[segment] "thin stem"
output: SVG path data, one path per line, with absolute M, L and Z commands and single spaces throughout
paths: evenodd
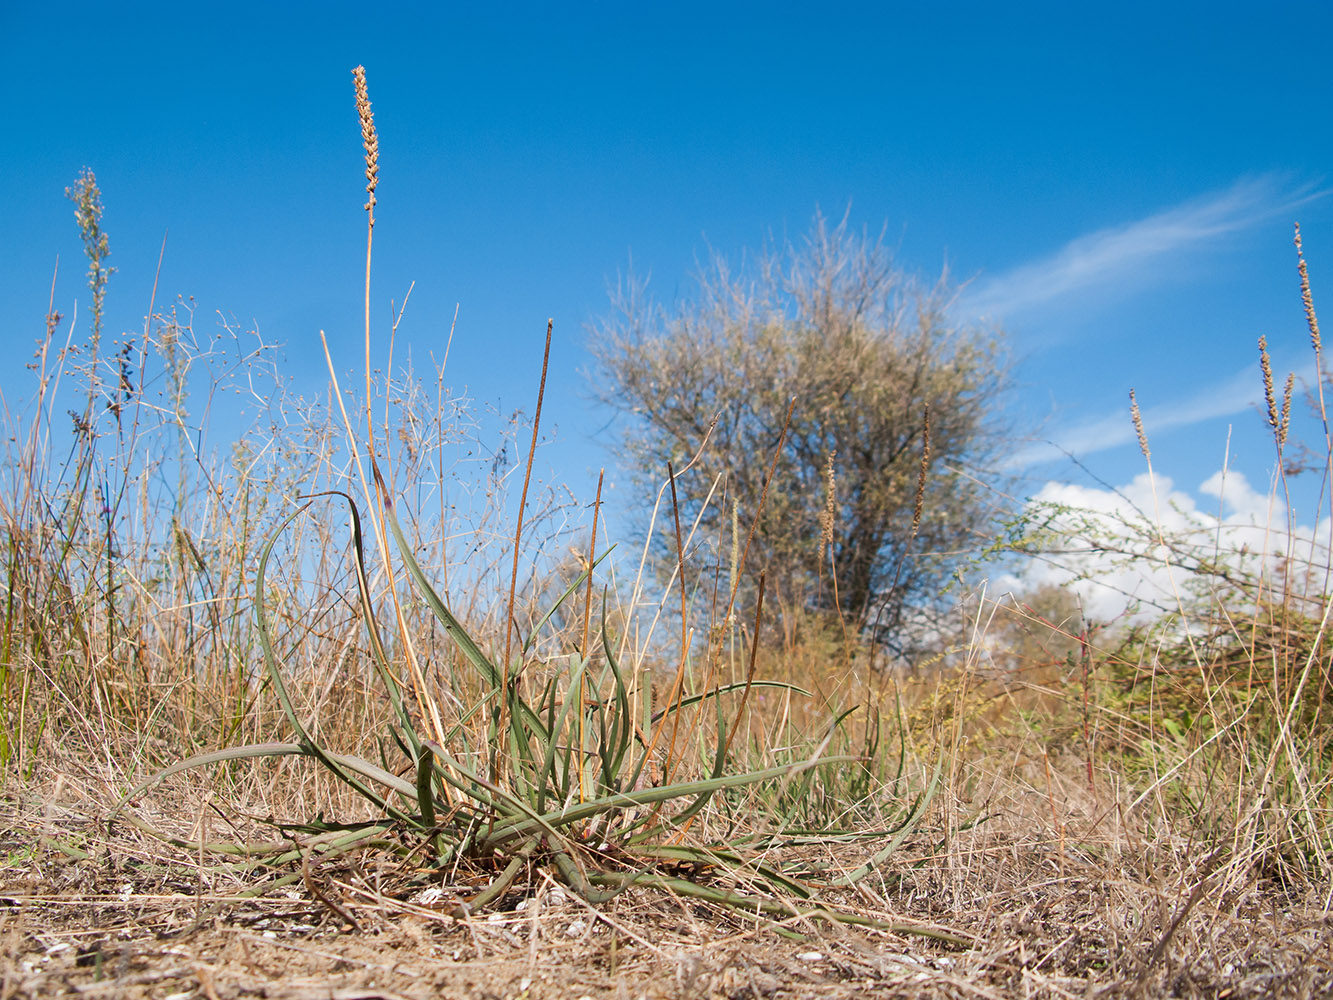
M 515 531 L 511 580 L 506 619 L 506 631 L 505 653 L 501 668 L 501 690 L 506 693 L 509 689 L 510 659 L 514 626 L 514 611 L 521 542 L 527 498 L 539 435 L 539 429 L 549 362 L 553 325 L 553 318 L 548 320 L 542 367 L 533 424 L 532 436 L 520 500 Z M 501 697 L 501 731 L 508 706 L 508 697 Z

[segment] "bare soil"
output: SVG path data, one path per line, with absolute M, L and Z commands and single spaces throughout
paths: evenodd
M 256 900 L 225 899 L 247 885 L 191 873 L 190 858 L 121 824 L 107 832 L 105 800 L 85 782 L 72 781 L 0 801 L 0 1000 L 69 996 L 227 1000 L 254 997 L 290 1000 L 400 998 L 594 998 L 1109 997 L 1333 997 L 1333 929 L 1328 886 L 1282 884 L 1256 876 L 1240 879 L 1200 845 L 1160 836 L 1138 845 L 1126 829 L 1109 830 L 1108 812 L 1064 802 L 1061 822 L 1016 792 L 1003 818 L 950 834 L 945 819 L 925 830 L 860 892 L 830 901 L 885 922 L 944 930 L 972 942 L 962 946 L 909 933 L 788 921 L 782 930 L 671 895 L 637 890 L 592 908 L 538 871 L 494 910 L 458 920 L 451 912 L 465 881 L 427 893 L 398 879 L 369 853 L 347 864 L 304 873 L 301 879 Z M 830 847 L 849 866 L 865 859 L 867 845 Z

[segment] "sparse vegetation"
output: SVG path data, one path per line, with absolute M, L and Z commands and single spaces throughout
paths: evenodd
M 232 325 L 210 339 L 196 330 L 190 301 L 150 308 L 143 330 L 104 350 L 100 323 L 109 272 L 96 178 L 86 171 L 73 188 L 95 316 L 82 346 L 52 309 L 37 347 L 34 397 L 9 420 L 0 510 L 6 584 L 0 633 L 0 997 L 109 992 L 130 996 L 1174 996 L 1325 996 L 1333 987 L 1333 679 L 1327 645 L 1329 541 L 1283 529 L 1279 554 L 1239 557 L 1153 515 L 1116 523 L 1062 506 L 1028 504 L 1007 539 L 1024 555 L 1055 558 L 1085 549 L 1167 569 L 1175 588 L 1165 610 L 1116 625 L 1086 621 L 1077 578 L 1016 600 L 976 596 L 934 619 L 932 649 L 904 648 L 910 671 L 876 662 L 858 631 L 891 599 L 897 624 L 937 577 L 914 555 L 944 546 L 950 518 L 979 500 L 937 469 L 942 455 L 978 457 L 989 448 L 989 342 L 964 339 L 927 391 L 896 408 L 891 482 L 870 500 L 867 472 L 840 471 L 865 430 L 840 421 L 836 368 L 851 363 L 768 325 L 725 327 L 703 352 L 764 333 L 772 350 L 795 350 L 783 382 L 744 365 L 729 398 L 779 421 L 706 435 L 659 429 L 663 479 L 640 564 L 613 548 L 599 510 L 510 475 L 506 455 L 538 449 L 545 359 L 532 358 L 537 407 L 496 421 L 445 388 L 442 367 L 426 378 L 375 360 L 367 284 L 365 378 L 355 395 L 340 388 L 333 359 L 326 398 L 300 399 L 283 381 L 276 349 Z M 807 274 L 814 316 L 853 287 L 883 293 L 869 313 L 899 301 L 877 246 L 816 226 L 813 261 L 857 265 Z M 891 328 L 922 374 L 939 360 L 938 299 L 925 295 L 918 326 Z M 1328 498 L 1333 456 L 1323 405 L 1322 347 L 1303 257 L 1300 283 L 1320 380 L 1311 388 Z M 366 157 L 369 274 L 380 161 L 364 74 L 355 87 Z M 1279 394 L 1263 352 L 1278 466 L 1291 476 L 1293 381 Z M 820 545 L 808 552 L 775 530 L 774 511 Z M 853 309 L 842 332 L 863 350 L 874 338 Z M 788 396 L 807 391 L 819 405 L 788 423 Z M 746 452 L 722 493 L 723 444 Z M 682 368 L 672 406 L 711 407 L 686 391 Z M 872 507 L 888 535 L 857 541 Z M 772 318 L 762 296 L 743 315 Z

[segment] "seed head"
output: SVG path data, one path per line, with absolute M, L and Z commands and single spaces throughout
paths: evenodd
M 376 202 L 375 190 L 378 182 L 378 139 L 374 124 L 373 113 L 368 95 L 364 66 L 358 66 L 353 70 L 357 109 L 360 120 L 365 156 L 368 200 L 364 208 L 373 215 L 373 209 Z
M 1143 424 L 1140 409 L 1136 397 L 1135 390 L 1131 388 L 1129 395 L 1131 404 L 1131 417 L 1141 451 L 1147 461 L 1151 461 L 1150 451 Z
M 1288 434 L 1292 401 L 1294 389 L 1295 373 L 1289 373 L 1286 380 L 1284 390 L 1280 425 L 1278 429 L 1278 444 L 1279 448 L 1285 445 Z
M 1311 337 L 1311 342 L 1316 354 L 1321 353 L 1321 339 L 1317 319 L 1313 305 L 1306 263 L 1304 258 L 1299 224 L 1295 225 L 1294 243 L 1297 250 L 1298 260 L 1298 268 L 1303 304 Z
M 915 496 L 912 523 L 912 536 L 915 537 L 922 519 L 931 447 L 931 433 L 930 410 L 928 405 L 923 412 L 923 442 L 921 459 Z
M 1270 427 L 1276 431 L 1280 426 L 1280 422 L 1274 388 L 1274 383 L 1270 357 L 1267 351 L 1266 337 L 1260 336 L 1258 343 L 1260 354 L 1261 371 L 1267 410 L 1267 417 Z
M 820 553 L 827 551 L 832 542 L 834 525 L 836 513 L 836 479 L 834 465 L 836 450 L 832 450 L 829 454 L 825 469 L 826 500 L 824 509 L 819 518 L 821 529 Z

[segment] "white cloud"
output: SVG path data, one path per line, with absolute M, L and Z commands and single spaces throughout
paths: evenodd
M 1211 561 L 1253 575 L 1265 575 L 1271 587 L 1282 588 L 1282 567 L 1317 567 L 1322 572 L 1329 562 L 1329 525 L 1286 527 L 1286 508 L 1280 497 L 1256 491 L 1242 473 L 1217 472 L 1200 485 L 1199 492 L 1214 501 L 1202 503 L 1161 475 L 1154 480 L 1145 472 L 1117 489 L 1101 489 L 1050 481 L 1029 501 L 1028 512 L 1044 524 L 1050 541 L 1044 554 L 995 582 L 1001 588 L 1021 595 L 1051 584 L 1077 592 L 1089 619 L 1106 622 L 1127 617 L 1140 621 L 1177 608 L 1178 598 L 1210 589 L 1218 579 L 1194 572 L 1201 561 Z
M 965 316 L 1007 321 L 1025 310 L 1072 295 L 1110 286 L 1122 286 L 1155 273 L 1148 267 L 1168 255 L 1204 241 L 1239 232 L 1323 196 L 1328 192 L 1311 184 L 1296 185 L 1283 175 L 1272 174 L 1241 180 L 1225 191 L 1201 197 L 1127 225 L 1107 228 L 1076 238 L 1050 256 L 978 284 L 961 295 L 957 308 Z
M 1285 505 L 1276 497 L 1259 493 L 1251 487 L 1246 477 L 1233 471 L 1219 470 L 1203 482 L 1199 488 L 1202 493 L 1222 501 L 1230 512 L 1233 519 L 1252 525 L 1265 524 L 1278 513 L 1285 514 Z

